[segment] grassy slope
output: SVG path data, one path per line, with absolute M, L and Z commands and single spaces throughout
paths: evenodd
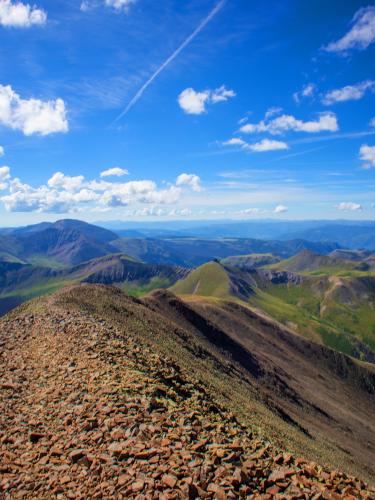
M 175 293 L 181 295 L 188 295 L 211 296 L 219 298 L 230 298 L 229 278 L 223 267 L 218 262 L 211 262 L 199 267 L 189 274 L 187 278 L 176 283 L 171 289 Z
M 5 305 L 10 299 L 22 302 L 54 292 L 63 287 L 84 282 L 93 272 L 99 270 L 88 264 L 87 269 L 81 269 L 71 268 L 71 272 L 67 272 L 66 276 L 60 276 L 52 278 L 43 277 L 38 277 L 37 281 L 33 282 L 18 283 L 15 289 L 2 293 L 0 289 L 0 311 L 1 309 L 1 304 Z M 114 284 L 130 295 L 138 297 L 157 288 L 167 288 L 174 284 L 172 280 L 165 277 L 156 276 L 148 280 L 122 281 Z M 97 260 L 99 266 L 104 265 L 106 260 L 112 257 L 117 257 L 122 261 L 128 261 L 131 263 L 137 263 L 138 261 L 132 257 L 125 255 L 109 255 L 101 259 Z M 54 269 L 62 268 L 62 266 L 48 259 L 37 259 L 35 264 L 41 267 L 48 267 Z M 96 260 L 91 261 L 95 264 Z
M 371 298 L 371 290 L 367 302 L 359 296 L 356 301 L 356 282 L 359 272 L 341 268 L 337 265 L 330 268 L 321 269 L 315 268 L 312 272 L 307 271 L 299 273 L 310 277 L 301 284 L 270 284 L 255 289 L 255 293 L 246 303 L 250 306 L 261 310 L 281 323 L 293 329 L 307 338 L 321 343 L 352 356 L 362 359 L 369 359 L 371 351 L 375 352 L 375 311 L 374 305 L 375 293 Z M 183 296 L 212 297 L 218 299 L 230 299 L 236 301 L 242 300 L 231 293 L 230 280 L 224 268 L 216 262 L 211 262 L 200 267 L 193 271 L 187 278 L 176 283 L 171 289 L 175 293 Z M 348 304 L 340 302 L 331 291 L 335 286 L 327 280 L 327 276 L 340 276 L 340 281 L 344 283 L 349 289 L 353 288 L 354 303 Z M 360 276 L 374 276 L 372 271 L 360 272 Z M 284 267 L 280 264 L 274 266 L 266 266 L 280 270 Z M 291 258 L 284 262 L 289 263 Z

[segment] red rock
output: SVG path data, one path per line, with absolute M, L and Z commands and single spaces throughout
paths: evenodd
M 108 450 L 110 453 L 116 456 L 122 455 L 121 454 L 123 450 L 123 445 L 119 443 L 113 443 L 109 445 Z
M 129 476 L 125 474 L 118 477 L 118 485 L 121 486 L 125 485 L 129 480 Z
M 162 478 L 162 483 L 166 486 L 173 489 L 176 486 L 177 482 L 177 477 L 176 477 L 173 475 L 169 474 L 165 474 Z
M 76 463 L 81 459 L 84 457 L 84 450 L 80 449 L 74 449 L 69 455 L 70 460 L 74 463 Z
M 296 471 L 292 469 L 288 469 L 282 468 L 284 469 L 274 470 L 268 478 L 269 481 L 274 482 L 283 481 L 285 478 L 290 476 L 296 473 Z
M 131 486 L 132 491 L 135 492 L 139 492 L 143 490 L 145 484 L 143 480 L 137 480 L 139 481 L 135 481 Z
M 281 490 L 277 485 L 273 485 L 275 486 L 272 486 L 268 488 L 267 488 L 266 492 L 271 495 L 277 495 Z

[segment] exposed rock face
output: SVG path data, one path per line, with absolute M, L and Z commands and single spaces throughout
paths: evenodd
M 303 282 L 303 277 L 295 273 L 287 271 L 283 271 L 262 269 L 257 271 L 260 277 L 274 284 L 291 284 L 298 285 Z
M 327 470 L 308 460 L 299 458 L 275 448 L 266 440 L 255 436 L 240 424 L 234 415 L 216 402 L 194 376 L 183 373 L 177 365 L 141 341 L 142 322 L 131 323 L 134 311 L 142 303 L 129 298 L 122 312 L 124 326 L 129 323 L 127 333 L 110 322 L 91 313 L 89 305 L 82 311 L 68 306 L 59 295 L 37 302 L 34 308 L 25 307 L 0 320 L 0 352 L 0 497 L 5 499 L 66 498 L 146 498 L 271 498 L 279 493 L 284 498 L 371 498 L 374 493 L 363 481 L 334 470 Z M 82 287 L 89 295 L 90 287 Z M 138 330 L 132 328 L 139 323 Z

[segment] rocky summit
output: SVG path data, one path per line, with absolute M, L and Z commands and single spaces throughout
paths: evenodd
M 118 291 L 102 286 L 86 285 L 64 290 L 21 307 L 2 319 L 0 325 L 0 499 L 110 499 L 114 498 L 161 499 L 294 498 L 339 499 L 374 498 L 375 491 L 359 477 L 326 466 L 276 443 L 254 425 L 246 425 L 223 398 L 219 399 L 192 366 L 190 371 L 179 364 L 172 352 L 170 356 L 151 338 L 160 336 L 158 331 L 148 332 L 145 320 L 151 305 L 124 296 Z M 108 314 L 98 313 L 95 300 L 107 303 L 107 295 L 121 297 L 108 306 Z M 172 322 L 167 324 L 171 336 L 176 335 Z M 122 318 L 121 323 L 111 320 L 115 314 Z

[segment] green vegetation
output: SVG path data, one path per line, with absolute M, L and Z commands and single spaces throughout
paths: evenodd
M 340 266 L 340 260 L 305 252 L 290 259 L 270 266 L 264 266 L 264 270 L 246 272 L 239 261 L 238 267 L 240 271 L 237 275 L 234 268 L 228 268 L 216 262 L 206 264 L 194 270 L 187 278 L 176 283 L 170 290 L 176 294 L 183 295 L 213 297 L 219 300 L 230 300 L 239 301 L 264 312 L 271 317 L 309 339 L 321 343 L 352 356 L 365 360 L 375 359 L 375 338 L 375 280 L 374 271 L 359 271 L 352 268 L 361 264 L 357 262 L 345 262 Z M 247 296 L 240 293 L 244 280 L 253 292 Z M 297 274 L 289 270 L 292 268 L 304 269 Z M 316 268 L 321 264 L 325 264 L 326 268 Z M 287 273 L 283 272 L 283 266 L 287 267 Z M 283 279 L 277 281 L 280 272 Z
M 171 291 L 180 295 L 189 295 L 212 296 L 220 298 L 230 298 L 230 281 L 228 275 L 223 266 L 216 262 L 211 262 L 201 266 L 190 273 L 185 279 L 178 282 L 171 288 Z

